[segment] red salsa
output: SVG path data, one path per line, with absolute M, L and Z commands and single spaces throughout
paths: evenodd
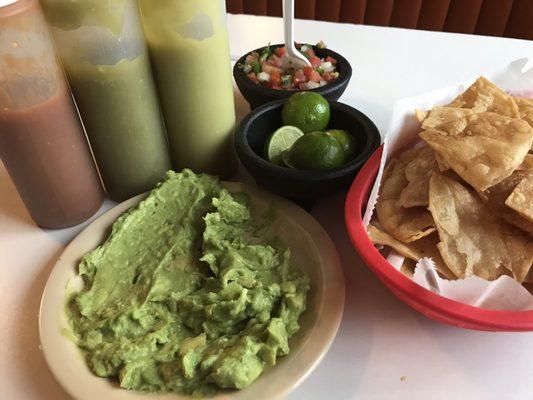
M 337 60 L 332 57 L 321 58 L 316 55 L 311 45 L 301 44 L 296 44 L 297 49 L 310 61 L 311 66 L 300 68 L 295 68 L 289 65 L 285 46 L 277 47 L 268 45 L 262 52 L 252 52 L 246 56 L 244 64 L 239 65 L 243 71 L 252 82 L 270 88 L 284 90 L 305 90 L 314 89 L 325 85 L 337 79 L 339 74 L 336 69 Z M 324 42 L 319 42 L 316 47 L 319 48 L 325 48 Z

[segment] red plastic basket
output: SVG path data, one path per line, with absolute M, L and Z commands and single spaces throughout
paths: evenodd
M 445 298 L 422 287 L 414 282 L 390 265 L 372 243 L 362 222 L 362 214 L 377 175 L 383 149 L 381 145 L 365 164 L 352 184 L 345 203 L 345 220 L 348 233 L 355 248 L 365 263 L 385 285 L 401 300 L 426 316 L 437 321 L 462 328 L 489 331 L 533 331 L 533 311 L 501 311 L 489 310 L 464 304 Z

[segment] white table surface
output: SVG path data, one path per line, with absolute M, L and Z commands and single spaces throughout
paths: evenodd
M 533 333 L 484 333 L 453 328 L 429 320 L 397 300 L 365 267 L 351 246 L 345 232 L 343 220 L 343 195 L 321 201 L 312 212 L 329 232 L 341 256 L 346 278 L 347 292 L 344 316 L 337 337 L 325 359 L 303 384 L 287 398 L 291 400 L 338 399 L 470 399 L 533 399 Z M 508 39 L 307 21 L 296 21 L 296 40 L 314 43 L 322 40 L 349 60 L 354 68 L 354 76 L 342 100 L 364 111 L 384 133 L 394 100 L 452 84 L 501 67 L 515 59 L 533 55 L 533 42 Z M 0 163 L 0 400 L 61 400 L 69 398 L 54 380 L 40 352 L 38 334 L 38 305 L 47 278 L 62 248 L 88 223 L 56 232 L 38 229 L 31 220 L 5 170 Z M 237 55 L 270 42 L 282 42 L 281 19 L 230 15 L 228 19 L 232 55 Z M 246 102 L 237 94 L 237 109 L 240 116 L 247 112 Z M 114 203 L 107 201 L 99 212 L 107 210 Z

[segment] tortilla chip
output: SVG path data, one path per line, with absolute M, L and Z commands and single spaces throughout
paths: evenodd
M 441 277 L 450 280 L 454 280 L 458 278 L 452 270 L 447 266 L 438 250 L 437 245 L 439 241 L 438 235 L 435 232 L 427 236 L 411 243 L 409 243 L 418 254 L 419 258 L 431 258 L 435 265 L 437 271 Z
M 451 168 L 448 163 L 439 155 L 441 154 L 435 153 L 435 156 L 439 170 L 443 172 L 450 170 Z
M 408 258 L 405 258 L 401 266 L 400 267 L 399 271 L 405 275 L 410 278 L 413 278 L 416 267 L 417 262 Z
M 528 273 L 523 283 L 532 283 L 533 285 L 533 268 L 531 268 Z
M 368 227 L 367 231 L 372 242 L 377 245 L 381 245 L 390 247 L 396 251 L 403 256 L 417 261 L 419 259 L 418 255 L 410 246 L 399 241 L 373 224 L 371 223 Z
M 421 206 L 427 206 L 429 199 L 429 179 L 433 170 L 437 168 L 434 152 L 431 148 L 426 146 L 417 156 L 416 158 L 407 164 L 405 171 L 405 176 L 408 182 L 407 186 L 402 191 L 400 197 L 400 205 L 406 208 Z
M 525 289 L 529 291 L 531 295 L 532 294 L 533 296 L 533 283 L 525 282 L 521 285 L 523 285 Z
M 523 282 L 533 262 L 533 242 L 529 236 L 517 228 L 500 219 L 483 204 L 480 199 L 462 185 L 438 173 L 434 173 L 430 180 L 430 189 L 429 208 L 435 221 L 440 241 L 438 248 L 444 261 L 457 277 L 467 277 L 475 275 L 488 280 L 494 280 L 501 276 L 511 273 L 518 282 Z
M 533 170 L 533 154 L 527 154 L 520 165 L 517 168 L 517 170 Z
M 520 118 L 524 120 L 530 124 L 533 128 L 533 99 L 528 99 L 516 97 L 513 97 L 513 99 L 517 105 L 518 106 Z
M 460 134 L 466 127 L 467 120 L 464 117 L 475 114 L 471 109 L 463 108 L 441 107 L 434 107 L 429 113 L 427 117 L 422 124 L 422 130 L 433 129 L 438 129 L 446 132 L 450 135 Z
M 487 207 L 491 210 L 498 216 L 502 218 L 508 222 L 533 235 L 533 223 L 519 214 L 514 210 L 506 205 L 506 201 L 516 187 L 529 173 L 528 171 L 524 171 L 516 170 L 513 174 L 498 184 L 487 189 L 485 191 L 479 192 L 480 197 Z
M 492 112 L 513 118 L 520 118 L 519 109 L 513 98 L 484 77 L 480 77 L 463 93 L 448 105 L 448 107 L 467 108 L 476 113 L 488 112 Z
M 533 172 L 525 171 L 527 175 L 520 182 L 515 188 L 508 198 L 506 199 L 505 204 L 533 224 Z
M 415 148 L 402 153 L 398 158 L 390 160 L 384 172 L 379 195 L 376 206 L 376 212 L 379 220 L 384 229 L 391 235 L 397 239 L 406 243 L 416 240 L 429 234 L 435 230 L 431 215 L 425 208 L 419 207 L 403 208 L 400 203 L 400 197 L 403 190 L 408 184 L 405 172 L 407 166 L 422 150 L 422 148 Z
M 497 184 L 510 175 L 522 162 L 533 142 L 533 129 L 525 122 L 519 119 L 513 119 L 493 113 L 486 112 L 464 117 L 466 121 L 465 128 L 462 132 L 452 135 L 445 131 L 438 129 L 430 129 L 420 133 L 420 137 L 427 142 L 458 175 L 473 187 L 481 191 Z
M 452 280 L 457 278 L 451 270 L 445 264 L 437 248 L 438 236 L 434 233 L 423 238 L 406 244 L 399 241 L 382 230 L 380 226 L 373 221 L 368 227 L 368 233 L 370 238 L 374 244 L 387 246 L 391 248 L 401 255 L 416 262 L 425 257 L 432 259 L 435 265 L 436 270 L 443 278 Z
M 428 112 L 428 111 L 421 110 L 419 109 L 415 109 L 415 118 L 421 123 L 427 118 Z
M 528 99 L 516 97 L 513 97 L 513 99 L 517 105 L 519 109 L 520 118 L 527 122 L 533 128 L 533 99 Z M 533 151 L 533 144 L 530 150 Z
M 426 130 L 428 129 L 437 128 L 446 132 L 451 135 L 456 135 L 463 131 L 466 127 L 467 120 L 464 117 L 474 114 L 472 110 L 464 108 L 440 107 L 434 107 L 428 114 L 422 125 L 422 129 Z M 435 156 L 438 168 L 443 172 L 449 170 L 450 168 L 449 164 L 444 160 L 440 154 L 436 153 Z M 428 178 L 428 186 L 429 184 L 429 176 Z

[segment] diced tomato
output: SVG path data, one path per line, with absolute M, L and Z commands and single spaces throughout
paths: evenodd
M 253 72 L 251 72 L 247 74 L 247 77 L 253 82 L 257 84 L 259 84 L 259 81 L 255 73 Z
M 303 83 L 307 81 L 307 79 L 302 69 L 298 69 L 295 73 L 294 75 L 293 82 L 295 87 L 298 87 L 300 83 Z
M 279 68 L 273 65 L 268 62 L 264 62 L 262 65 L 262 72 L 267 72 L 265 73 L 272 74 L 273 72 L 277 72 L 281 74 L 281 68 Z
M 339 75 L 336 71 L 337 60 L 330 56 L 323 59 L 315 54 L 314 48 L 308 45 L 303 45 L 296 43 L 296 47 L 300 50 L 305 49 L 303 53 L 310 62 L 311 66 L 300 69 L 289 68 L 283 61 L 287 51 L 285 46 L 278 47 L 271 53 L 262 52 L 260 55 L 258 52 L 253 52 L 247 55 L 243 70 L 249 72 L 247 75 L 252 82 L 268 87 L 279 89 L 300 89 L 305 90 L 319 86 L 322 86 L 337 79 Z
M 278 68 L 280 68 L 282 65 L 281 58 L 274 54 L 269 58 L 269 63 L 270 63 L 274 66 Z
M 276 71 L 275 71 L 270 74 L 270 82 L 273 87 L 278 86 L 278 87 L 281 86 L 281 73 Z
M 270 81 L 263 83 L 263 86 L 274 89 L 282 89 L 282 86 L 275 84 Z
M 320 82 L 321 78 L 320 74 L 311 67 L 305 67 L 303 71 L 306 77 L 309 81 L 318 82 Z
M 259 54 L 257 52 L 253 52 L 249 54 L 248 54 L 245 60 L 245 63 L 250 63 L 250 62 L 255 60 L 256 62 L 259 58 Z
M 322 63 L 322 60 L 318 57 L 314 56 L 309 59 L 309 60 L 312 66 L 315 68 L 319 67 Z
M 327 56 L 325 60 L 325 61 L 330 62 L 331 62 L 332 65 L 336 65 L 337 64 L 337 60 L 330 56 Z
M 310 81 L 315 82 L 320 82 L 322 79 L 321 75 L 316 71 L 314 69 L 309 78 Z
M 335 76 L 333 75 L 329 72 L 326 72 L 322 74 L 322 79 L 327 82 L 331 82 L 331 81 L 335 80 Z

